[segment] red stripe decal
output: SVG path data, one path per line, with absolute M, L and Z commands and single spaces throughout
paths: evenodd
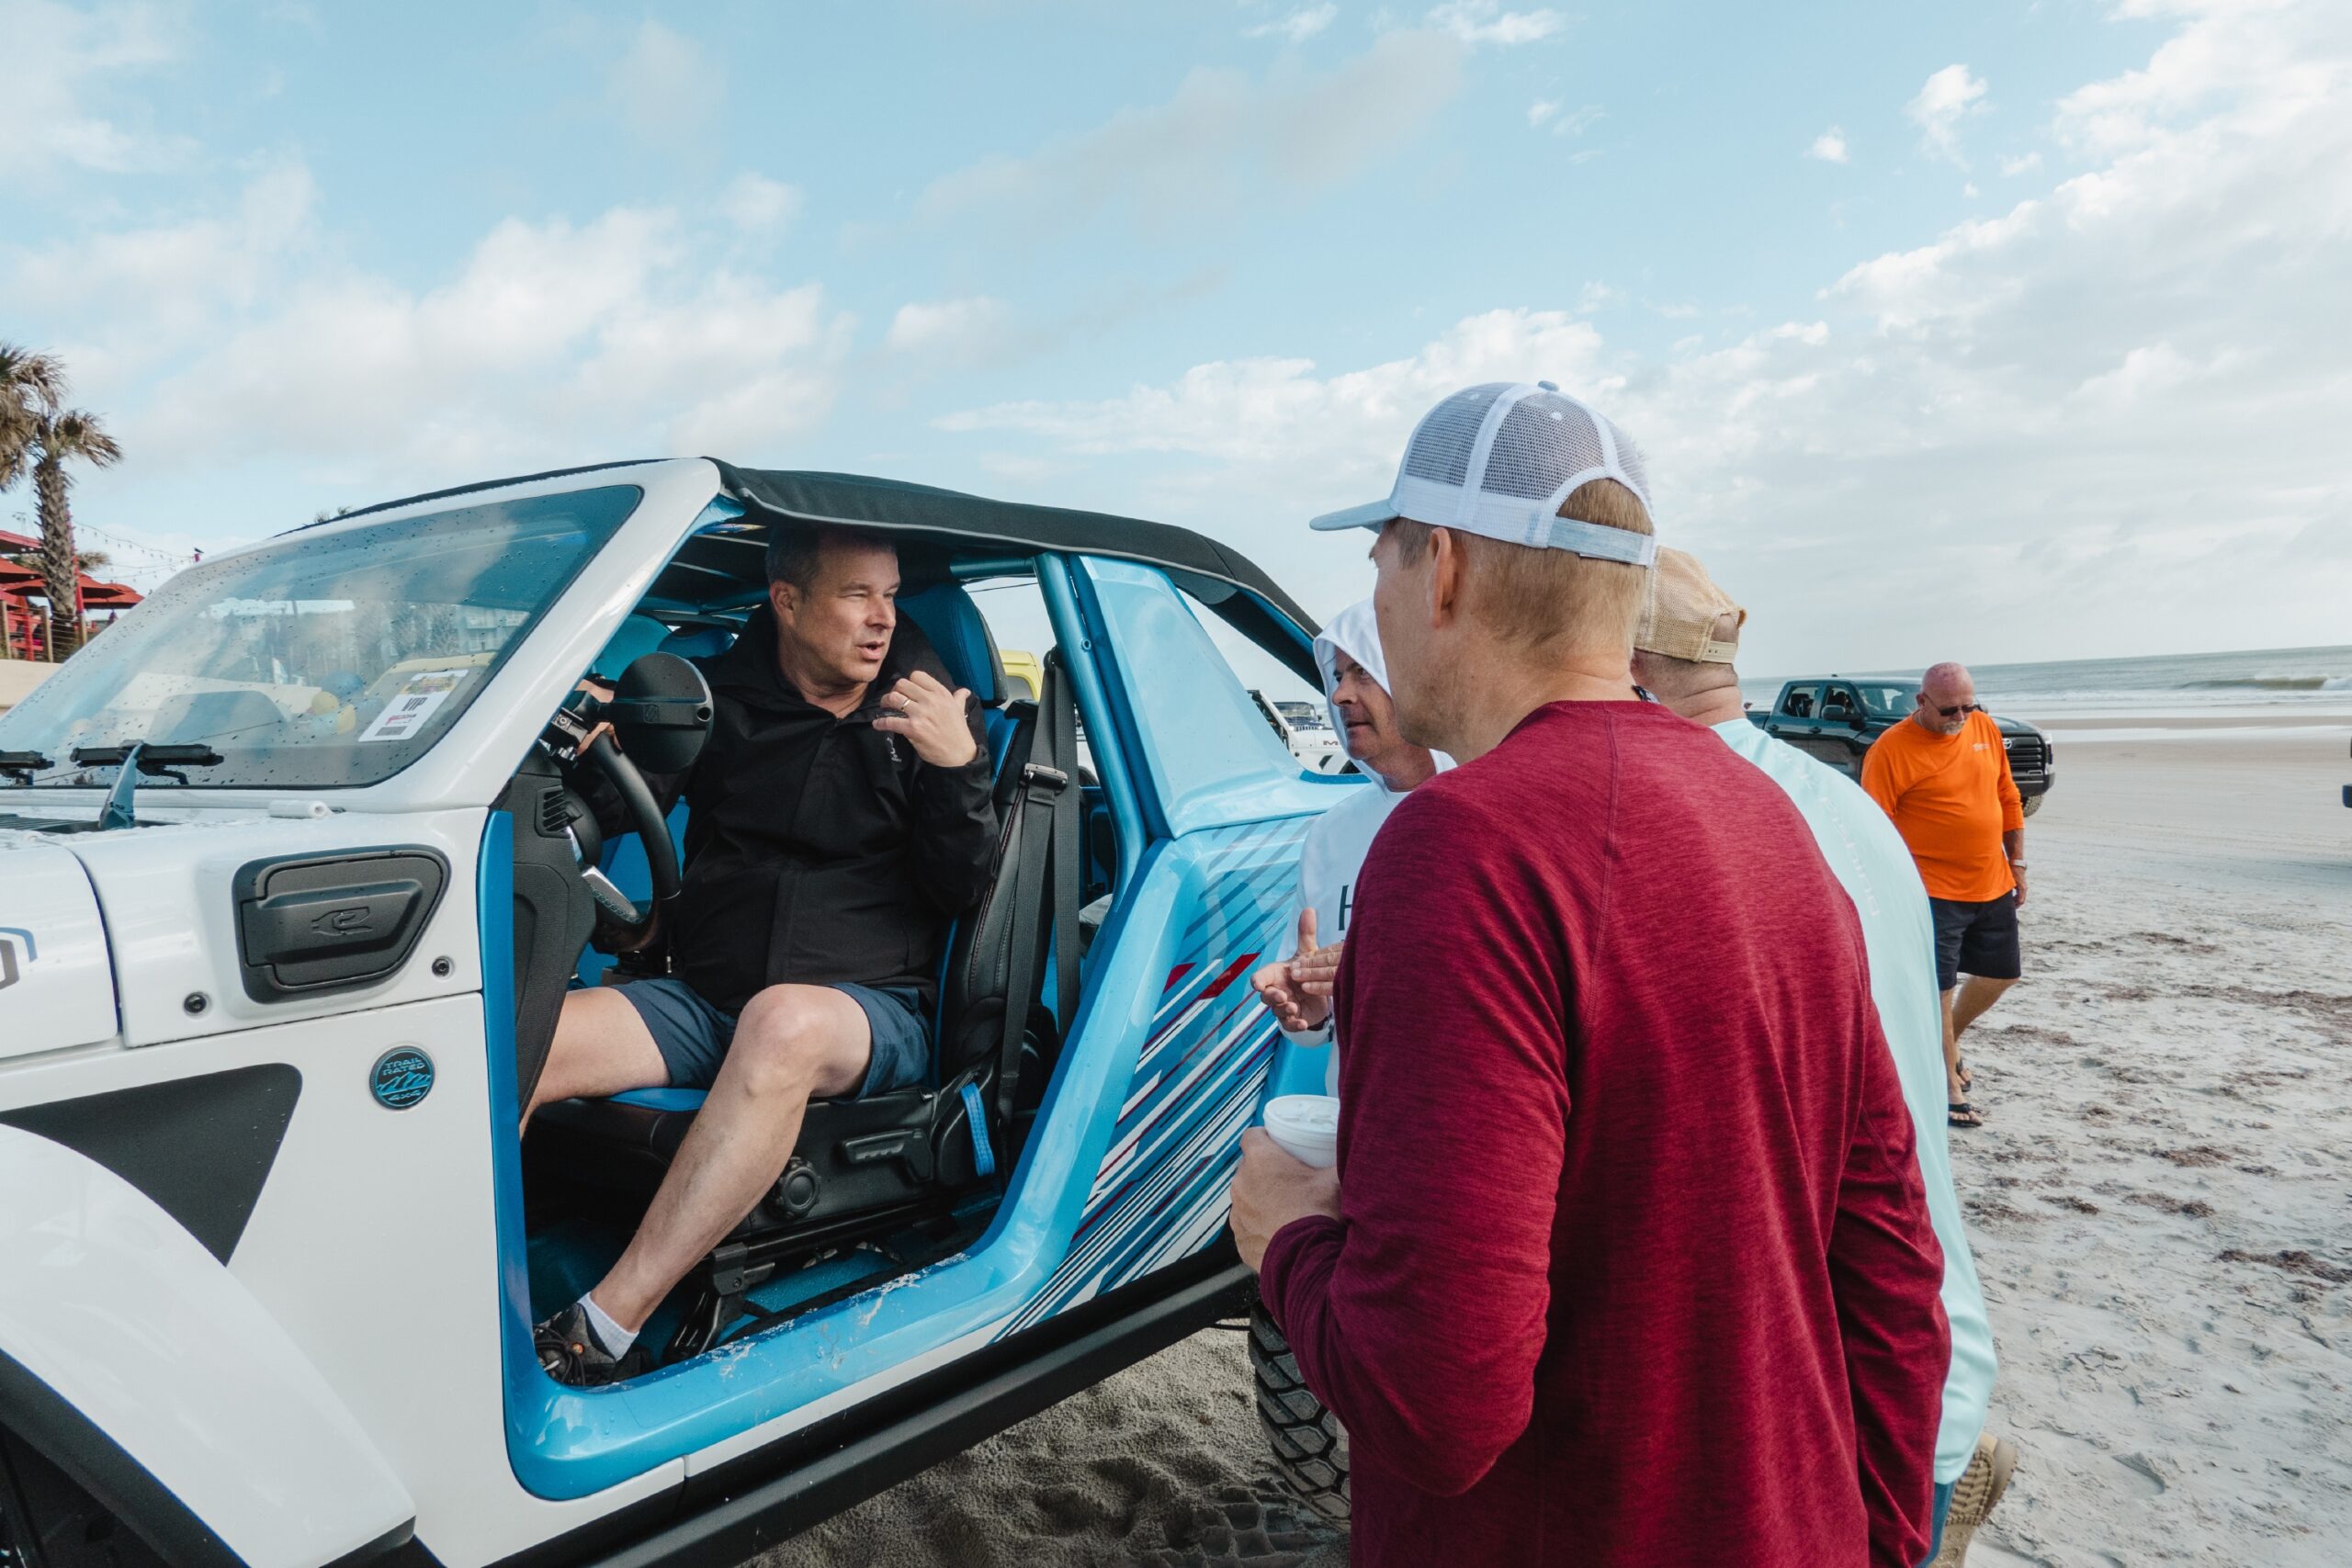
M 1163 988 L 1163 995 L 1166 991 L 1174 989 L 1182 979 L 1196 966 L 1192 962 L 1185 962 L 1178 964 L 1170 970 Z
M 1204 993 L 1204 999 L 1218 997 L 1251 963 L 1259 954 L 1253 951 L 1235 961 Z

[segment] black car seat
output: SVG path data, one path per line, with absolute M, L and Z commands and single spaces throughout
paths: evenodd
M 938 652 L 956 683 L 969 689 L 981 705 L 992 765 L 1001 767 L 1012 736 L 1012 719 L 1003 704 L 1012 688 L 989 626 L 961 584 L 949 579 L 901 598 L 898 604 Z M 661 622 L 639 613 L 627 617 L 591 670 L 609 681 L 638 653 L 656 649 L 698 661 L 715 657 L 732 645 L 737 633 L 729 626 L 694 626 L 664 633 Z M 636 833 L 620 833 L 605 842 L 600 867 L 617 890 L 640 904 L 650 896 L 650 876 L 644 851 Z M 615 956 L 588 947 L 581 953 L 575 974 L 582 986 L 594 986 L 615 964 Z M 673 842 L 684 848 L 690 808 L 682 797 L 672 808 L 668 821 Z
M 1078 996 L 1079 818 L 1074 710 L 1058 658 L 1049 658 L 1042 701 L 1012 705 L 995 788 L 1000 828 L 990 876 L 978 907 L 954 927 L 942 978 L 934 1082 L 869 1098 L 811 1102 L 793 1157 L 765 1197 L 692 1275 L 695 1296 L 668 1353 L 672 1359 L 699 1352 L 741 1312 L 744 1296 L 786 1259 L 939 1212 L 978 1183 L 1010 1170 Z M 537 1112 L 526 1147 L 526 1177 L 534 1188 L 587 1196 L 632 1223 L 643 1213 L 692 1125 L 703 1091 L 664 1089 L 551 1103 Z M 1050 1010 L 1037 1000 L 1050 949 L 1056 997 Z

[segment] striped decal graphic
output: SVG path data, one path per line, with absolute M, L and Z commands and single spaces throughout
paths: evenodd
M 1247 983 L 1249 974 L 1279 946 L 1295 887 L 1297 857 L 1311 818 L 1293 818 L 1191 835 L 1180 846 L 1193 860 L 1186 879 L 1202 890 L 1174 948 L 1177 953 L 1124 1095 L 1114 1137 L 1095 1177 L 1069 1254 L 1047 1283 L 1000 1332 L 1013 1333 L 1208 1245 L 1224 1227 L 1240 1132 L 1254 1121 L 1280 1035 Z

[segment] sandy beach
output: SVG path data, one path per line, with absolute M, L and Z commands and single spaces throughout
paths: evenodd
M 2026 919 L 2027 978 L 1966 1042 L 1989 1126 L 1951 1135 L 1954 1165 L 2002 1359 L 1992 1419 L 2022 1452 L 2014 1485 L 1969 1557 L 1973 1564 L 2337 1564 L 2352 1551 L 2352 818 L 2338 792 L 2352 777 L 2349 723 L 2093 723 L 2036 716 L 2056 738 L 2058 785 L 2029 829 L 2034 878 Z M 775 1568 L 1343 1563 L 1344 1538 L 1303 1520 L 1272 1483 L 1251 1405 L 1241 1336 L 1206 1332 L 872 1501 L 761 1560 Z

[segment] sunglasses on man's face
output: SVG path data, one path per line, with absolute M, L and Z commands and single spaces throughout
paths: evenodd
M 1984 711 L 1982 705 L 1971 702 L 1965 704 L 1937 707 L 1933 710 L 1941 716 L 1948 719 L 1967 713 L 1973 713 Z

